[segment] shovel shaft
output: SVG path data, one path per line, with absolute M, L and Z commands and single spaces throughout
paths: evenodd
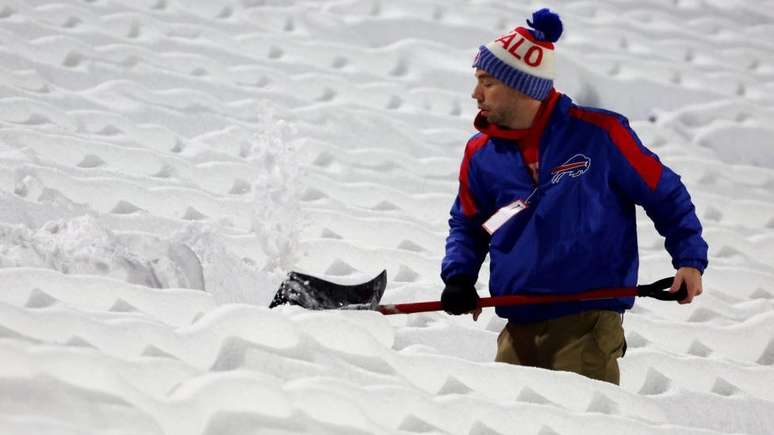
M 478 308 L 528 304 L 541 304 L 574 301 L 583 301 L 605 299 L 620 297 L 639 296 L 638 288 L 613 288 L 590 291 L 582 293 L 561 295 L 513 295 L 489 297 L 480 298 Z M 375 309 L 383 314 L 387 315 L 396 314 L 403 314 L 438 311 L 442 311 L 442 306 L 440 301 L 423 302 L 398 304 L 380 305 Z

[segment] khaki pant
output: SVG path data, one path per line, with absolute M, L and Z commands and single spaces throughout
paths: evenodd
M 593 310 L 540 322 L 525 324 L 516 324 L 509 322 L 498 337 L 498 349 L 495 361 L 555 370 L 570 371 L 595 379 L 619 384 L 620 374 L 617 359 L 623 355 L 625 341 L 621 314 L 613 311 Z

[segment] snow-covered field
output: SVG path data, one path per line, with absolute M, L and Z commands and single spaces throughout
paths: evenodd
M 0 0 L 0 434 L 369 434 L 373 433 L 530 434 L 774 434 L 774 38 L 774 2 L 767 0 L 592 0 L 534 2 L 374 0 L 307 1 L 259 0 Z M 684 178 L 704 225 L 711 256 L 704 280 L 705 293 L 688 306 L 641 299 L 624 321 L 630 350 L 621 361 L 622 381 L 620 388 L 575 375 L 492 363 L 496 336 L 505 323 L 489 310 L 478 321 L 436 313 L 386 317 L 372 312 L 310 312 L 290 307 L 266 309 L 284 274 L 294 269 L 346 284 L 363 281 L 386 269 L 390 280 L 383 302 L 437 300 L 442 289 L 439 274 L 449 208 L 456 192 L 457 171 L 475 112 L 471 60 L 478 46 L 518 25 L 541 5 L 561 13 L 566 32 L 557 45 L 559 88 L 582 104 L 603 106 L 626 114 L 645 143 Z M 640 221 L 641 283 L 673 274 L 660 238 L 643 212 Z M 486 265 L 478 290 L 486 295 Z

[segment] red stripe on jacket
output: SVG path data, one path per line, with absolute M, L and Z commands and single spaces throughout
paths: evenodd
M 649 188 L 655 191 L 662 172 L 662 166 L 658 160 L 653 156 L 646 155 L 638 145 L 636 140 L 632 134 L 615 116 L 603 113 L 595 112 L 574 107 L 570 109 L 570 115 L 574 117 L 593 124 L 605 130 L 609 135 L 614 143 L 624 156 L 646 183 Z
M 478 210 L 473 197 L 470 191 L 469 184 L 469 175 L 470 161 L 475 153 L 483 147 L 487 142 L 489 138 L 486 134 L 480 134 L 470 139 L 467 143 L 463 160 L 461 165 L 459 179 L 460 183 L 459 196 L 464 216 L 471 217 L 476 214 Z

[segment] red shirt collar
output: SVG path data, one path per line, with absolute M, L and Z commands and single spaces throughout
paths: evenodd
M 484 116 L 479 113 L 474 120 L 474 126 L 481 132 L 490 137 L 512 140 L 533 139 L 539 138 L 549 119 L 555 105 L 561 94 L 552 88 L 548 96 L 543 102 L 531 126 L 525 129 L 512 129 L 489 123 Z

